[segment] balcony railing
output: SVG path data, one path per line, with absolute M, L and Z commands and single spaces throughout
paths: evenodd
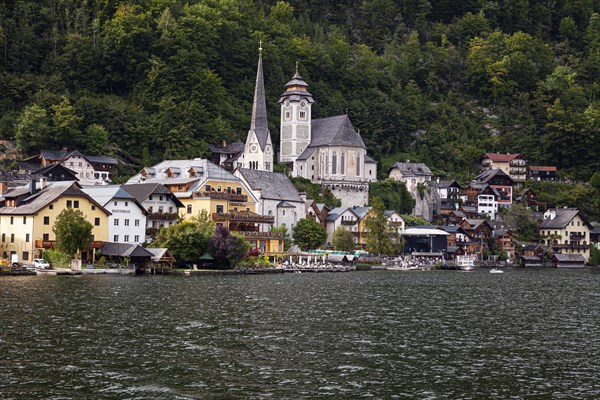
M 36 240 L 35 242 L 36 248 L 49 249 L 50 249 L 54 248 L 56 244 L 56 240 Z M 104 242 L 100 241 L 93 241 L 91 244 L 91 248 L 97 249 L 101 248 Z
M 267 223 L 274 223 L 274 216 L 265 216 L 250 212 L 230 212 L 228 213 L 213 213 L 212 216 L 213 221 L 231 221 L 244 222 Z
M 512 167 L 524 167 L 526 166 L 526 162 L 523 160 L 512 160 L 514 161 L 510 161 L 509 164 Z
M 247 196 L 242 194 L 224 192 L 210 191 L 204 191 L 202 192 L 196 192 L 195 195 L 197 197 L 214 199 L 221 200 L 225 200 L 239 202 L 247 202 Z
M 559 250 L 563 249 L 578 250 L 585 250 L 590 248 L 590 245 L 576 244 L 553 244 L 551 249 Z
M 585 238 L 585 234 L 583 233 L 570 233 L 569 237 L 571 241 L 576 240 L 574 241 L 584 240 Z
M 180 217 L 178 213 L 171 213 L 151 212 L 147 217 L 147 219 L 152 220 L 176 220 Z
M 341 223 L 343 225 L 354 225 L 358 222 L 355 220 L 342 220 Z
M 283 237 L 282 233 L 276 232 L 267 232 L 247 231 L 234 231 L 233 233 L 241 234 L 242 235 L 247 238 L 254 238 L 261 239 L 259 238 L 272 239 L 283 239 Z

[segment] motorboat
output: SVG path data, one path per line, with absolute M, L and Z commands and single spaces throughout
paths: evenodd
M 490 273 L 495 274 L 503 274 L 504 272 L 503 270 L 495 268 L 492 268 L 490 271 Z

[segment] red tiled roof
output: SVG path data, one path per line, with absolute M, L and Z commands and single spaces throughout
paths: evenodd
M 487 158 L 494 162 L 508 162 L 516 158 L 522 157 L 519 155 L 521 154 L 505 154 L 489 153 L 485 153 L 484 157 L 482 158 Z
M 556 172 L 557 171 L 557 167 L 553 166 L 530 166 L 530 171 L 538 171 L 542 172 L 547 171 L 552 171 Z

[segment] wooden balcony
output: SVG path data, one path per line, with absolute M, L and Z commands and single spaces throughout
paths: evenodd
M 194 197 L 204 198 L 208 198 L 218 200 L 224 200 L 238 202 L 247 202 L 247 196 L 242 194 L 223 192 L 212 191 L 208 192 L 207 190 L 202 192 L 196 192 Z
M 573 241 L 577 241 L 584 240 L 585 238 L 585 234 L 583 233 L 579 233 L 571 232 L 569 236 L 569 240 Z
M 354 220 L 342 220 L 341 223 L 343 225 L 353 225 L 357 224 L 358 221 Z
M 168 221 L 172 220 L 176 220 L 179 218 L 179 214 L 175 212 L 173 213 L 155 212 L 151 212 L 147 217 L 147 219 L 152 220 L 168 220 Z
M 590 248 L 590 245 L 576 244 L 554 244 L 552 245 L 551 245 L 553 250 L 586 250 Z
M 50 249 L 54 248 L 56 244 L 56 240 L 36 240 L 35 243 L 36 248 L 46 249 Z M 104 242 L 100 241 L 93 241 L 90 247 L 96 249 L 100 249 L 102 246 Z
M 213 213 L 212 216 L 213 221 L 233 221 L 238 222 L 259 223 L 263 223 L 274 224 L 274 216 L 266 216 L 247 211 L 243 211 L 237 212 L 233 211 L 226 213 Z

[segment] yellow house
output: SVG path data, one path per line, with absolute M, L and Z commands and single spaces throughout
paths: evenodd
M 56 239 L 52 229 L 59 214 L 66 208 L 80 209 L 86 218 L 93 226 L 93 242 L 90 249 L 83 249 L 81 256 L 82 260 L 93 259 L 94 251 L 101 246 L 102 242 L 108 240 L 108 218 L 109 212 L 79 189 L 79 185 L 74 182 L 54 182 L 47 184 L 42 180 L 39 184 L 35 181 L 31 182 L 29 186 L 10 189 L 2 195 L 4 206 L 0 209 L 0 251 L 3 259 L 9 259 L 13 253 L 18 255 L 20 261 L 26 263 L 36 258 L 40 258 L 44 249 L 52 248 L 56 243 Z
M 150 168 L 144 168 L 141 172 L 130 179 L 128 183 L 138 183 L 143 182 L 161 183 L 174 193 L 184 206 L 180 213 L 181 219 L 187 219 L 199 214 L 202 210 L 206 210 L 216 224 L 226 226 L 232 233 L 241 234 L 252 246 L 258 248 L 263 253 L 272 256 L 283 251 L 284 238 L 279 234 L 271 232 L 271 228 L 274 222 L 274 217 L 261 215 L 256 213 L 257 200 L 243 181 L 228 171 L 206 159 L 195 159 L 193 160 L 166 160 Z
M 564 254 L 581 254 L 587 263 L 590 257 L 591 239 L 590 235 L 592 227 L 585 217 L 576 208 L 564 208 L 562 209 L 550 209 L 545 212 L 542 221 L 539 226 L 539 231 L 541 239 L 541 243 L 551 249 L 553 253 Z

